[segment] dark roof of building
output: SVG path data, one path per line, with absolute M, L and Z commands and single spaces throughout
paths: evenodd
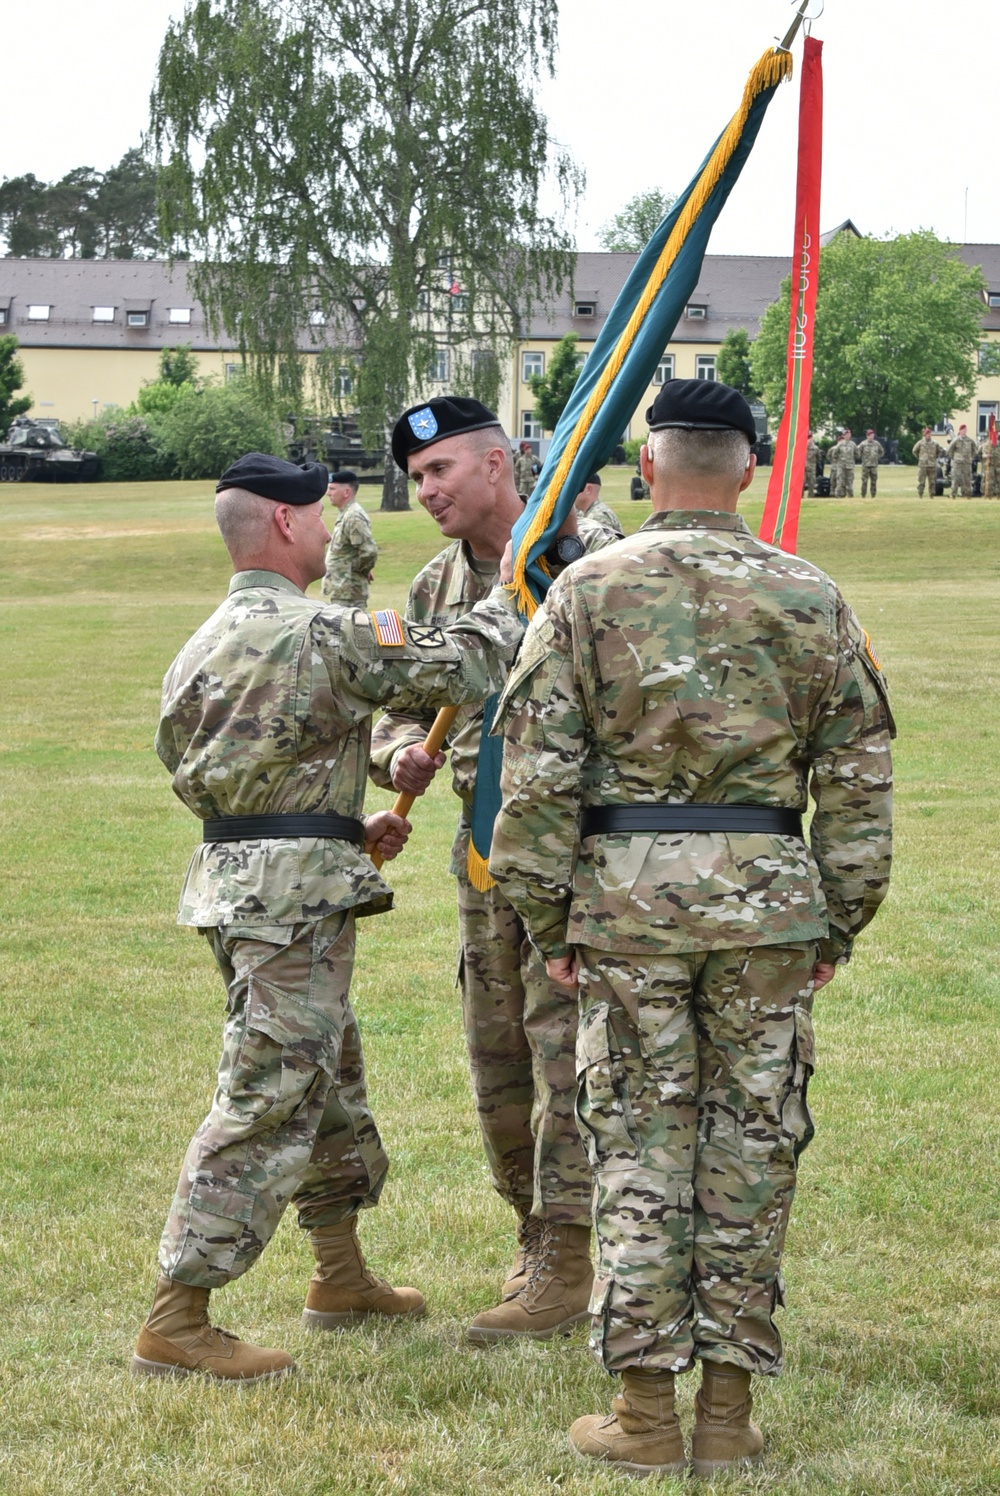
M 820 235 L 820 247 L 825 247 L 833 241 L 840 234 L 847 233 L 857 238 L 863 237 L 860 231 L 850 218 L 849 218 L 838 225 Z
M 60 260 L 0 257 L 0 309 L 7 309 L 4 330 L 14 332 L 24 347 L 162 348 L 184 341 L 200 352 L 232 347 L 232 342 L 219 340 L 206 322 L 203 309 L 189 288 L 185 264 L 153 260 Z M 732 327 L 741 327 L 756 337 L 764 311 L 779 296 L 782 279 L 791 272 L 788 256 L 707 255 L 689 305 L 705 307 L 704 317 L 681 317 L 671 341 L 718 343 Z M 586 341 L 596 337 L 638 256 L 634 253 L 582 252 L 577 255 L 573 285 L 566 287 L 553 308 L 535 308 L 524 336 L 539 340 L 557 339 L 573 331 Z M 969 244 L 957 247 L 964 262 L 981 267 L 990 293 L 1000 294 L 1000 244 Z M 983 328 L 1000 331 L 1000 308 L 984 307 Z M 148 327 L 129 327 L 128 311 L 147 311 Z M 49 306 L 48 320 L 29 320 L 28 305 Z M 114 307 L 114 321 L 94 321 L 94 306 Z M 303 334 L 302 348 L 315 347 L 323 336 L 321 328 Z M 190 323 L 170 321 L 170 309 L 190 309 Z M 594 303 L 594 316 L 574 316 L 576 302 Z M 849 220 L 823 237 L 824 243 L 843 230 L 857 231 Z

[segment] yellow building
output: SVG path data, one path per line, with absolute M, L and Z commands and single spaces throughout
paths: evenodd
M 0 331 L 17 335 L 34 414 L 71 422 L 133 401 L 143 383 L 155 378 L 161 349 L 190 343 L 203 375 L 225 380 L 241 371 L 239 352 L 214 333 L 188 283 L 184 264 L 159 261 L 0 259 Z M 727 330 L 741 327 L 755 338 L 765 309 L 776 299 L 791 262 L 785 257 L 706 255 L 700 280 L 623 437 L 645 435 L 644 412 L 662 382 L 672 377 L 715 379 L 717 355 Z M 588 355 L 637 256 L 630 253 L 582 252 L 576 256 L 573 283 L 552 307 L 537 309 L 513 354 L 497 411 L 512 442 L 527 438 L 542 455 L 548 443 L 535 418 L 530 374 L 544 374 L 554 346 L 568 332 L 577 334 L 580 354 Z M 963 260 L 982 268 L 988 286 L 983 311 L 983 343 L 1000 340 L 1000 245 L 975 244 L 959 247 Z M 951 416 L 956 429 L 963 420 L 974 434 L 984 434 L 991 410 L 1000 417 L 1000 377 L 983 374 L 970 409 Z M 449 391 L 450 355 L 443 345 L 422 395 L 426 398 Z M 304 330 L 303 347 L 315 346 L 324 334 L 319 327 Z M 848 223 L 832 233 L 856 230 Z

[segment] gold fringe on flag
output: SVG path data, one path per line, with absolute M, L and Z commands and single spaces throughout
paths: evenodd
M 542 537 L 551 520 L 558 499 L 580 445 L 620 369 L 636 335 L 692 227 L 721 178 L 741 138 L 755 97 L 792 74 L 793 62 L 790 51 L 769 49 L 754 66 L 746 83 L 741 104 L 717 144 L 664 247 L 628 323 L 612 353 L 564 449 L 550 483 L 535 512 L 514 561 L 513 589 L 519 611 L 530 618 L 538 606 L 526 578 L 527 559 L 533 544 Z
M 469 881 L 477 891 L 485 893 L 495 886 L 495 881 L 490 874 L 487 861 L 477 851 L 470 835 L 467 857 L 467 874 Z

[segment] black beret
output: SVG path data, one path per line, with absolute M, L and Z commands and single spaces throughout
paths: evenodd
M 294 505 L 306 505 L 316 503 L 325 496 L 328 483 L 327 467 L 319 463 L 308 463 L 300 466 L 281 458 L 257 452 L 251 452 L 240 458 L 228 468 L 217 483 L 216 492 L 231 488 L 241 488 L 279 503 Z
M 585 481 L 584 486 L 595 485 L 599 487 L 602 486 L 602 480 L 599 472 L 592 472 Z
M 433 399 L 404 411 L 395 424 L 392 434 L 391 447 L 393 457 L 399 467 L 407 473 L 407 456 L 447 438 L 501 424 L 497 416 L 479 401 L 468 397 L 448 396 Z
M 747 400 L 735 389 L 716 381 L 689 379 L 672 379 L 664 384 L 646 413 L 646 421 L 650 431 L 674 427 L 685 429 L 735 429 L 743 432 L 752 444 L 757 440 L 754 418 Z
M 328 476 L 328 484 L 350 484 L 356 487 L 359 486 L 359 479 L 356 473 L 351 470 L 340 469 L 335 471 L 331 471 Z

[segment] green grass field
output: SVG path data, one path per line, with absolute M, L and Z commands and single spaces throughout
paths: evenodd
M 381 1207 L 362 1220 L 363 1241 L 376 1269 L 426 1292 L 432 1312 L 422 1323 L 305 1337 L 297 1324 L 312 1259 L 288 1218 L 258 1269 L 215 1298 L 216 1320 L 239 1333 L 295 1352 L 300 1374 L 273 1388 L 132 1381 L 127 1365 L 154 1284 L 156 1244 L 185 1145 L 209 1102 L 221 1031 L 222 989 L 202 941 L 173 923 L 177 890 L 197 832 L 151 749 L 163 669 L 226 590 L 227 561 L 211 520 L 211 484 L 0 489 L 3 697 L 0 718 L 0 813 L 4 835 L 0 1079 L 0 1489 L 24 1496 L 193 1496 L 424 1493 L 626 1493 L 633 1483 L 572 1458 L 564 1434 L 574 1416 L 607 1407 L 613 1387 L 575 1340 L 474 1351 L 461 1340 L 467 1318 L 492 1301 L 512 1249 L 511 1220 L 489 1187 L 469 1099 L 454 973 L 454 895 L 445 867 L 455 808 L 443 782 L 417 808 L 412 842 L 393 869 L 397 910 L 360 926 L 355 998 L 365 1035 L 373 1104 L 394 1165 Z M 887 663 L 899 725 L 897 866 L 891 898 L 851 965 L 817 1001 L 816 1140 L 804 1158 L 788 1247 L 787 1375 L 758 1394 L 768 1460 L 757 1472 L 716 1482 L 719 1492 L 995 1494 L 1000 1488 L 1000 1153 L 997 941 L 1000 503 L 915 500 L 915 469 L 884 470 L 879 499 L 807 502 L 799 549 L 837 577 Z M 373 603 L 402 606 L 412 572 L 439 547 L 434 524 L 418 512 L 373 517 L 382 552 Z M 627 501 L 627 470 L 604 485 L 631 530 L 649 511 Z M 756 528 L 764 485 L 758 477 L 744 508 Z M 684 1379 L 681 1406 L 689 1419 L 694 1378 Z

